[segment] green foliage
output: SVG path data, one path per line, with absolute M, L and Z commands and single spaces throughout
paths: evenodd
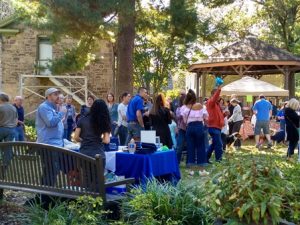
M 42 206 L 42 205 L 36 202 L 35 201 L 28 209 L 28 216 L 30 220 L 32 225 L 66 225 L 68 221 L 69 217 L 69 216 L 66 203 L 58 202 L 57 202 L 53 205 L 50 206 L 49 210 L 45 210 Z
M 175 99 L 179 96 L 180 90 L 178 89 L 174 89 L 170 90 L 168 90 L 166 91 L 166 95 L 164 96 L 169 97 L 173 100 Z
M 81 197 L 80 197 L 75 201 L 69 203 L 68 208 L 68 209 L 70 213 L 71 223 L 69 224 L 73 225 L 90 224 L 88 225 L 106 224 L 103 218 L 103 216 L 107 214 L 109 212 L 103 210 L 103 203 L 102 199 L 98 197 L 96 198 L 89 196 L 83 196 Z
M 147 88 L 152 90 L 152 93 L 158 93 L 167 85 L 168 79 L 171 75 L 175 73 L 181 68 L 186 68 L 189 62 L 187 55 L 193 49 L 197 52 L 197 48 L 192 44 L 198 36 L 199 19 L 195 10 L 195 4 L 192 4 L 193 1 L 172 1 L 170 7 L 152 4 L 149 3 L 148 7 L 139 9 L 137 16 L 136 29 L 137 33 L 136 38 L 134 54 L 134 82 L 135 86 L 146 86 Z
M 230 4 L 235 2 L 237 0 L 202 0 L 202 2 L 203 4 L 208 6 L 212 8 L 217 7 L 218 7 Z
M 208 192 L 206 202 L 216 217 L 220 217 L 227 220 L 229 224 L 245 223 L 250 224 L 251 222 L 267 224 L 271 221 L 274 225 L 280 222 L 281 218 L 290 219 L 290 221 L 299 221 L 299 187 L 296 186 L 294 179 L 288 179 L 280 169 L 273 157 L 267 156 L 264 157 L 260 156 L 250 156 L 243 158 L 243 160 L 231 158 L 227 160 L 224 164 L 220 166 L 220 172 L 213 177 L 213 182 L 209 181 L 206 185 Z M 300 172 L 298 167 L 297 173 Z
M 57 201 L 54 205 L 50 206 L 49 210 L 45 210 L 40 204 L 36 202 L 28 208 L 28 216 L 31 221 L 31 225 L 80 225 L 84 224 L 95 225 L 103 225 L 108 224 L 104 218 L 108 211 L 103 211 L 103 202 L 101 198 L 96 198 L 88 196 L 81 196 L 77 200 L 69 202 L 63 202 Z
M 35 127 L 27 125 L 25 125 L 25 134 L 27 141 L 34 142 L 36 142 L 37 137 L 37 133 Z
M 211 224 L 210 213 L 209 211 L 203 203 L 205 192 L 200 186 L 179 183 L 176 187 L 169 184 L 162 184 L 155 181 L 152 181 L 147 184 L 146 192 L 141 188 L 134 189 L 132 192 L 133 198 L 129 198 L 123 202 L 122 209 L 125 222 L 132 225 L 138 225 L 142 224 L 147 225 L 185 225 Z
M 300 54 L 300 41 L 299 37 L 300 33 L 300 23 L 298 18 L 300 11 L 300 0 L 266 0 L 264 1 L 258 1 L 262 7 L 262 9 L 260 12 L 260 16 L 266 20 L 267 24 L 270 29 L 267 30 L 265 29 L 262 35 L 262 38 L 271 43 L 278 46 L 283 48 L 290 52 Z

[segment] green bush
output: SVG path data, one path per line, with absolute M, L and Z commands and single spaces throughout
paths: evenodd
M 29 126 L 25 125 L 25 132 L 26 140 L 31 142 L 35 142 L 37 139 L 37 134 L 36 130 L 33 126 Z
M 191 225 L 212 224 L 209 211 L 202 203 L 204 198 L 205 191 L 198 186 L 187 184 L 179 183 L 176 187 L 169 184 L 161 184 L 155 181 L 150 181 L 146 187 L 146 192 L 141 188 L 134 189 L 132 192 L 132 196 L 128 198 L 124 201 L 122 207 L 123 221 L 131 225 L 158 225 L 162 224 L 167 225 Z
M 101 198 L 95 198 L 88 196 L 81 196 L 77 200 L 69 202 L 63 202 L 57 201 L 54 205 L 50 205 L 49 210 L 45 210 L 39 203 L 35 203 L 31 205 L 28 209 L 28 216 L 30 220 L 32 225 L 94 225 L 105 225 L 109 223 L 105 221 L 105 215 L 109 212 L 103 210 L 103 202 Z
M 295 203 L 300 201 L 294 194 L 297 190 L 296 185 L 291 180 L 287 179 L 277 164 L 273 157 L 260 155 L 246 158 L 243 160 L 229 159 L 222 163 L 219 168 L 220 172 L 215 175 L 212 180 L 206 183 L 207 195 L 206 202 L 213 212 L 215 217 L 227 220 L 229 224 L 241 224 L 260 223 L 267 224 L 270 222 L 277 225 L 282 218 L 294 221 L 299 221 L 299 205 Z M 299 178 L 299 169 L 298 171 L 298 180 Z

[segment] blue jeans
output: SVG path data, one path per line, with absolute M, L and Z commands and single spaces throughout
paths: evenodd
M 15 128 L 12 128 L 0 127 L 0 142 L 7 142 L 14 141 L 15 135 Z M 10 161 L 13 157 L 13 152 L 11 148 L 5 148 L 4 150 L 3 148 L 1 152 L 0 150 L 0 159 L 2 159 L 2 162 L 4 166 L 8 166 Z
M 73 131 L 73 126 L 72 125 L 68 125 L 67 128 L 64 129 L 64 139 L 66 139 L 70 141 L 71 141 L 71 135 Z
M 17 126 L 15 129 L 15 141 L 23 141 L 25 140 L 24 135 L 25 137 L 24 131 L 24 127 L 22 126 Z
M 134 122 L 136 123 L 128 123 L 128 134 L 126 143 L 129 143 L 132 138 L 136 140 L 134 141 L 140 141 L 141 133 L 142 130 L 144 130 L 144 128 L 140 126 L 138 122 Z
M 206 152 L 208 152 L 209 146 L 209 141 L 208 132 L 208 128 L 205 124 L 204 129 L 204 139 Z
M 213 151 L 215 151 L 215 155 L 216 161 L 221 161 L 222 159 L 223 150 L 221 134 L 221 130 L 216 128 L 209 128 L 208 131 L 210 135 L 212 138 L 212 144 L 211 144 L 207 153 L 207 160 L 209 160 L 211 156 Z
M 176 150 L 178 163 L 180 164 L 182 157 L 182 153 L 186 145 L 186 131 L 181 129 L 179 129 L 177 137 L 177 148 Z
M 118 130 L 119 137 L 120 143 L 121 146 L 125 146 L 127 143 L 126 144 L 128 133 L 128 128 L 122 125 L 121 125 Z
M 203 123 L 201 122 L 190 122 L 188 125 L 186 133 L 187 149 L 187 164 L 188 166 L 197 164 L 198 165 L 202 165 L 202 166 L 206 165 L 207 160 L 205 147 L 204 136 Z

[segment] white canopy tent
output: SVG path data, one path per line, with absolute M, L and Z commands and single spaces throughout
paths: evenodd
M 228 95 L 235 94 L 239 96 L 247 96 L 245 95 L 259 96 L 260 94 L 264 94 L 264 96 L 272 97 L 275 96 L 289 96 L 289 91 L 287 90 L 282 89 L 269 83 L 247 76 L 246 76 L 241 79 L 224 86 L 222 89 L 221 95 Z

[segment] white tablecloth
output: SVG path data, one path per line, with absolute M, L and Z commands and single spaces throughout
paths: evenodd
M 106 158 L 106 164 L 105 168 L 108 170 L 113 171 L 111 172 L 115 172 L 116 168 L 116 153 L 119 151 L 112 151 L 108 152 L 105 152 Z

